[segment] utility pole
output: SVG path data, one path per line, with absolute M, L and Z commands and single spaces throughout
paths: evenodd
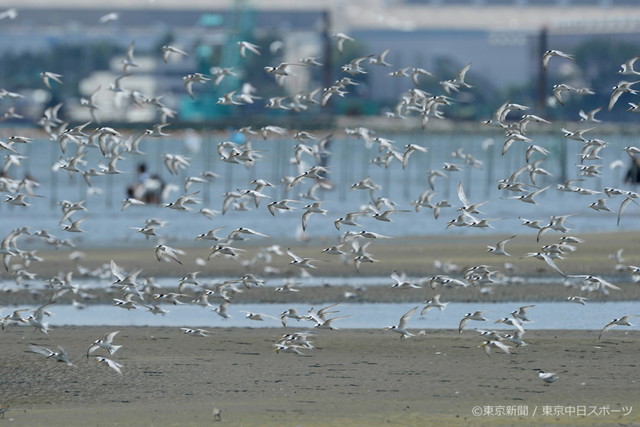
M 547 77 L 546 71 L 542 64 L 542 58 L 544 54 L 548 49 L 548 31 L 547 27 L 543 27 L 540 32 L 538 42 L 538 53 L 537 57 L 538 73 L 536 96 L 536 105 L 538 112 L 544 116 L 546 112 L 546 99 Z
M 324 89 L 329 88 L 332 83 L 332 69 L 333 71 L 331 40 L 331 18 L 329 10 L 322 11 L 322 37 L 323 59 L 323 67 L 322 84 Z

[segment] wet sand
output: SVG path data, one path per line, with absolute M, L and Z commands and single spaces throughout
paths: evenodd
M 275 353 L 273 345 L 282 334 L 299 329 L 233 329 L 213 328 L 210 337 L 190 337 L 175 328 L 123 328 L 113 343 L 124 345 L 112 358 L 124 365 L 122 376 L 85 355 L 88 345 L 111 329 L 100 327 L 61 327 L 51 331 L 48 337 L 23 327 L 11 327 L 0 334 L 3 356 L 0 365 L 0 403 L 9 407 L 0 425 L 28 426 L 185 425 L 215 425 L 212 408 L 221 409 L 222 425 L 266 426 L 463 425 L 632 425 L 640 424 L 640 398 L 637 351 L 640 340 L 638 331 L 625 332 L 623 328 L 611 329 L 598 343 L 596 331 L 530 331 L 525 336 L 529 345 L 514 349 L 511 355 L 493 352 L 489 357 L 478 346 L 484 341 L 473 331 L 436 330 L 404 340 L 392 332 L 381 330 L 318 330 L 311 340 L 316 348 L 303 351 L 304 355 Z M 71 367 L 24 351 L 30 341 L 51 348 L 62 344 L 76 367 Z M 547 387 L 538 378 L 534 368 L 560 373 L 560 379 Z M 490 411 L 514 411 L 514 415 L 474 416 L 474 411 Z M 585 415 L 558 414 L 559 409 L 593 412 Z
M 113 260 L 127 270 L 143 268 L 143 276 L 166 277 L 180 277 L 189 271 L 201 271 L 201 276 L 229 276 L 242 274 L 248 270 L 260 274 L 267 264 L 261 261 L 251 265 L 243 265 L 252 259 L 260 249 L 277 243 L 283 251 L 289 246 L 297 255 L 320 260 L 313 263 L 317 268 L 309 271 L 315 276 L 388 276 L 394 269 L 415 276 L 427 276 L 439 273 L 433 262 L 453 264 L 461 268 L 483 264 L 491 265 L 497 270 L 503 271 L 504 262 L 515 265 L 517 275 L 548 277 L 560 276 L 542 261 L 531 258 L 523 258 L 527 253 L 538 252 L 543 245 L 557 243 L 562 233 L 544 234 L 538 243 L 535 234 L 522 234 L 510 241 L 507 248 L 511 256 L 497 256 L 487 252 L 487 246 L 510 236 L 489 233 L 481 235 L 406 236 L 389 239 L 376 239 L 367 250 L 377 262 L 362 264 L 358 273 L 353 264 L 344 265 L 338 256 L 325 254 L 322 250 L 338 242 L 327 239 L 315 239 L 307 243 L 271 241 L 267 239 L 239 242 L 233 245 L 244 250 L 238 258 L 214 257 L 203 266 L 194 264 L 197 258 L 207 259 L 210 252 L 208 243 L 196 247 L 192 241 L 185 246 L 172 242 L 170 246 L 184 249 L 187 254 L 181 257 L 183 264 L 157 262 L 154 255 L 154 243 L 150 241 L 148 247 L 98 248 L 79 248 L 86 256 L 79 262 L 85 267 L 95 269 Z M 557 260 L 557 265 L 567 274 L 608 274 L 614 272 L 615 262 L 608 256 L 623 248 L 625 264 L 640 265 L 640 232 L 634 232 L 575 234 L 586 243 L 574 244 L 576 251 L 565 254 L 565 259 Z M 43 248 L 36 253 L 45 260 L 32 264 L 29 270 L 41 276 L 53 275 L 73 266 L 68 257 L 71 251 Z M 300 269 L 288 264 L 292 260 L 286 255 L 274 256 L 268 266 L 279 270 L 281 275 L 296 275 Z
M 634 282 L 629 270 L 616 270 L 616 262 L 608 256 L 622 248 L 625 265 L 640 265 L 640 233 L 624 233 L 579 234 L 585 243 L 575 245 L 577 249 L 556 263 L 567 275 L 582 274 L 594 274 L 614 281 L 623 289 L 604 295 L 598 292 L 580 293 L 580 279 L 573 279 L 565 285 L 563 277 L 540 260 L 529 258 L 519 259 L 527 253 L 537 251 L 542 245 L 557 241 L 558 236 L 543 236 L 542 242 L 535 242 L 535 235 L 518 236 L 509 244 L 510 257 L 493 255 L 487 252 L 486 245 L 493 244 L 506 236 L 436 236 L 408 237 L 376 241 L 369 248 L 377 262 L 361 265 L 359 274 L 353 264 L 345 265 L 338 257 L 322 253 L 322 249 L 335 243 L 314 241 L 304 245 L 289 243 L 296 254 L 320 260 L 313 263 L 319 268 L 308 270 L 312 275 L 332 278 L 326 286 L 308 286 L 304 278 L 299 279 L 301 292 L 293 293 L 275 293 L 273 287 L 253 288 L 235 296 L 234 303 L 308 302 L 313 304 L 337 302 L 421 302 L 432 297 L 436 293 L 441 293 L 444 300 L 457 302 L 560 301 L 574 295 L 583 295 L 594 301 L 640 300 L 640 285 Z M 213 258 L 205 266 L 194 264 L 197 257 L 207 258 L 209 251 L 206 247 L 184 247 L 183 264 L 158 262 L 155 258 L 153 248 L 90 249 L 84 250 L 85 256 L 78 264 L 92 270 L 107 266 L 112 259 L 126 271 L 143 270 L 139 278 L 156 277 L 183 277 L 189 272 L 200 271 L 198 278 L 205 284 L 216 283 L 220 277 L 237 278 L 249 272 L 280 287 L 283 277 L 297 277 L 301 269 L 290 265 L 289 256 L 273 256 L 268 265 L 263 260 L 249 266 L 243 263 L 252 259 L 258 251 L 273 243 L 263 243 L 259 246 L 247 241 L 237 245 L 247 251 L 239 259 Z M 490 294 L 481 286 L 471 286 L 463 289 L 449 288 L 397 289 L 390 286 L 395 282 L 389 277 L 392 271 L 404 272 L 412 278 L 427 278 L 440 274 L 458 278 L 466 267 L 487 264 L 497 272 L 496 278 L 508 283 L 492 287 Z M 69 260 L 69 251 L 45 250 L 37 252 L 45 261 L 31 264 L 29 270 L 37 275 L 36 288 L 42 286 L 43 281 L 61 272 L 76 271 L 77 266 Z M 44 296 L 32 293 L 33 288 L 21 289 L 14 286 L 2 295 L 2 305 L 37 304 Z M 109 272 L 107 279 L 94 280 L 102 290 L 93 294 L 97 297 L 84 303 L 110 303 L 115 295 L 106 291 L 113 280 Z M 341 278 L 372 277 L 368 285 L 356 290 Z M 450 267 L 456 267 L 456 271 L 444 272 L 433 264 L 437 261 Z M 265 274 L 266 265 L 279 271 L 278 275 Z M 69 294 L 59 299 L 59 303 L 70 303 L 73 295 Z M 504 263 L 512 263 L 515 271 L 507 271 Z M 82 277 L 76 272 L 74 278 Z M 175 292 L 175 288 L 164 290 Z
M 266 426 L 477 425 L 640 425 L 640 390 L 637 361 L 640 332 L 616 327 L 607 332 L 601 342 L 597 342 L 598 331 L 528 331 L 524 338 L 530 345 L 514 349 L 511 356 L 494 351 L 488 357 L 479 346 L 484 340 L 474 331 L 431 330 L 406 340 L 387 330 L 317 330 L 312 339 L 315 349 L 303 350 L 303 355 L 276 353 L 273 345 L 283 333 L 302 330 L 291 328 L 212 328 L 210 337 L 190 337 L 177 328 L 123 327 L 114 344 L 124 345 L 112 358 L 124 365 L 122 376 L 85 355 L 90 344 L 115 327 L 56 327 L 46 336 L 29 328 L 14 326 L 0 332 L 0 404 L 8 408 L 0 425 L 32 426 L 141 425 L 151 426 L 216 425 L 211 410 L 221 409 L 222 425 Z M 580 292 L 557 283 L 542 283 L 550 277 L 562 279 L 541 261 L 513 259 L 531 250 L 531 236 L 513 242 L 511 258 L 488 255 L 485 247 L 505 236 L 403 238 L 392 242 L 377 242 L 370 248 L 378 262 L 364 266 L 360 274 L 385 277 L 396 269 L 418 277 L 442 273 L 433 267 L 435 259 L 463 266 L 488 264 L 502 270 L 504 261 L 517 263 L 516 274 L 533 280 L 533 284 L 496 286 L 492 294 L 481 294 L 479 287 L 440 290 L 445 301 L 492 301 L 557 300 Z M 589 299 L 640 300 L 640 286 L 632 282 L 628 272 L 615 272 L 615 263 L 607 255 L 623 247 L 627 265 L 640 265 L 640 236 L 635 233 L 611 233 L 580 236 L 589 242 L 558 264 L 569 274 L 595 273 L 620 278 L 622 291 L 613 291 L 607 296 L 590 294 Z M 113 259 L 126 270 L 143 269 L 142 277 L 180 277 L 190 271 L 202 270 L 201 276 L 211 281 L 221 276 L 239 276 L 248 270 L 237 261 L 217 258 L 202 268 L 192 263 L 196 256 L 207 256 L 207 248 L 187 248 L 184 265 L 156 262 L 152 249 L 87 249 L 82 264 L 93 269 Z M 272 288 L 254 288 L 236 296 L 233 302 L 338 302 L 350 288 L 338 283 L 331 286 L 302 287 L 302 292 L 276 295 Z M 432 289 L 391 289 L 387 286 L 371 286 L 359 291 L 356 301 L 421 301 L 434 294 Z M 76 268 L 63 251 L 41 251 L 44 261 L 29 268 L 41 278 Z M 67 350 L 75 368 L 25 351 L 29 342 L 55 349 L 58 344 Z M 352 277 L 355 268 L 330 258 L 330 263 L 319 262 L 315 275 Z M 35 295 L 29 290 L 2 294 L 3 305 L 40 303 L 47 294 Z M 324 259 L 320 252 L 325 242 L 292 247 L 300 255 Z M 546 387 L 538 378 L 534 368 L 560 373 L 560 380 Z M 285 271 L 291 268 L 286 257 L 275 257 L 272 265 Z M 245 245 L 248 260 L 259 248 Z M 258 276 L 265 264 L 250 267 Z M 101 280 L 106 288 L 112 279 Z

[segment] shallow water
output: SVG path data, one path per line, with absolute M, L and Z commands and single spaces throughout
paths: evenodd
M 54 316 L 45 319 L 52 326 L 70 325 L 79 326 L 157 326 L 180 327 L 282 327 L 278 314 L 290 308 L 295 308 L 299 314 L 305 314 L 312 306 L 299 304 L 232 304 L 228 306 L 229 319 L 224 320 L 209 308 L 186 305 L 160 305 L 170 312 L 166 315 L 154 315 L 142 309 L 126 310 L 110 305 L 91 305 L 84 309 L 77 309 L 70 305 L 59 305 L 49 307 Z M 539 302 L 527 312 L 532 321 L 524 323 L 525 330 L 548 329 L 599 330 L 611 320 L 626 315 L 640 313 L 640 302 L 595 302 L 584 305 L 567 302 Z M 423 316 L 418 316 L 423 305 L 418 305 L 418 311 L 408 321 L 408 329 L 457 329 L 460 320 L 466 313 L 482 310 L 488 321 L 469 321 L 464 329 L 514 329 L 494 321 L 509 316 L 511 312 L 529 303 L 450 303 L 445 310 L 431 309 Z M 340 311 L 328 317 L 349 315 L 334 322 L 335 328 L 371 328 L 376 329 L 397 324 L 400 317 L 417 304 L 393 303 L 368 303 L 364 304 L 342 303 L 331 309 Z M 286 325 L 299 329 L 313 329 L 313 322 L 288 319 Z M 244 311 L 272 315 L 278 319 L 267 318 L 263 321 L 248 320 Z M 640 317 L 633 327 L 616 326 L 612 329 L 640 330 Z M 330 304 L 315 306 L 317 310 Z
M 22 171 L 32 173 L 40 183 L 37 193 L 46 197 L 28 199 L 32 207 L 24 208 L 0 204 L 0 235 L 4 235 L 12 228 L 28 225 L 31 230 L 46 229 L 60 238 L 73 238 L 79 247 L 122 246 L 148 247 L 154 243 L 128 227 L 140 227 L 146 218 L 157 217 L 169 222 L 169 226 L 158 231 L 167 241 L 188 244 L 199 234 L 216 227 L 224 227 L 223 234 L 239 227 L 249 227 L 279 239 L 295 239 L 302 212 L 301 207 L 310 201 L 302 197 L 311 185 L 304 180 L 289 192 L 280 181 L 285 175 L 294 176 L 299 172 L 288 161 L 293 154 L 294 141 L 284 140 L 255 141 L 255 146 L 265 157 L 250 168 L 221 162 L 214 151 L 218 140 L 205 140 L 199 153 L 189 153 L 179 140 L 164 139 L 156 142 L 144 141 L 146 156 L 130 156 L 118 164 L 124 174 L 94 177 L 93 184 L 100 194 L 89 195 L 87 186 L 79 176 L 70 176 L 64 171 L 53 172 L 50 167 L 59 157 L 59 147 L 47 141 L 38 141 L 18 149 L 29 158 Z M 345 231 L 366 229 L 393 236 L 446 234 L 514 233 L 526 233 L 535 231 L 522 226 L 518 217 L 548 221 L 549 216 L 575 213 L 566 223 L 576 233 L 596 230 L 603 231 L 636 229 L 640 208 L 630 203 L 618 227 L 615 212 L 596 212 L 587 206 L 604 195 L 585 196 L 555 190 L 555 184 L 566 178 L 579 178 L 577 165 L 580 145 L 553 135 L 535 135 L 535 142 L 550 149 L 551 153 L 543 165 L 554 177 L 539 176 L 536 185 L 553 187 L 538 196 L 536 205 L 507 199 L 516 194 L 497 191 L 497 180 L 505 178 L 523 165 L 525 145 L 514 145 L 504 157 L 499 151 L 503 136 L 499 133 L 494 134 L 495 146 L 485 151 L 481 146 L 487 135 L 460 134 L 434 135 L 421 133 L 385 136 L 395 140 L 397 148 L 409 143 L 419 144 L 429 148 L 429 153 L 415 153 L 404 171 L 397 161 L 386 168 L 370 164 L 377 151 L 352 138 L 336 138 L 331 147 L 333 154 L 329 160 L 330 177 L 335 190 L 318 193 L 329 213 L 325 216 L 312 215 L 307 233 L 311 237 L 337 238 Z M 159 172 L 166 182 L 178 186 L 169 201 L 184 193 L 184 179 L 210 169 L 221 176 L 206 184 L 194 184 L 186 192 L 200 191 L 201 203 L 190 213 L 152 206 L 139 206 L 120 211 L 120 203 L 125 197 L 125 187 L 135 181 L 135 166 L 144 160 L 152 172 Z M 333 220 L 370 202 L 369 191 L 350 190 L 351 184 L 369 176 L 380 188 L 374 195 L 391 198 L 399 209 L 411 209 L 412 213 L 395 213 L 390 224 L 365 217 L 359 219 L 360 227 L 343 226 L 340 231 L 334 227 Z M 436 180 L 437 193 L 432 202 L 448 199 L 454 208 L 443 208 L 439 219 L 435 220 L 431 209 L 424 208 L 416 214 L 410 204 L 427 188 L 427 170 L 441 170 L 443 162 L 463 162 L 450 155 L 458 147 L 483 162 L 481 169 L 469 167 Z M 195 212 L 203 206 L 220 212 L 224 192 L 254 188 L 248 183 L 255 178 L 267 179 L 277 186 L 263 190 L 271 198 L 257 208 L 250 202 L 248 211 L 233 210 L 210 220 Z M 606 165 L 615 160 L 629 161 L 622 147 L 630 144 L 626 136 L 610 134 L 602 159 L 601 177 L 585 179 L 575 185 L 596 190 L 609 186 L 623 188 L 624 169 L 609 169 Z M 484 202 L 479 217 L 497 219 L 490 223 L 493 229 L 446 227 L 448 221 L 458 216 L 457 184 L 462 183 L 471 203 Z M 56 203 L 64 199 L 72 201 L 85 200 L 88 211 L 77 213 L 73 218 L 88 217 L 81 225 L 87 233 L 67 233 L 59 229 L 60 209 Z M 169 175 L 161 162 L 164 153 L 186 154 L 193 160 L 189 170 L 176 176 Z M 300 200 L 295 211 L 270 215 L 265 206 L 270 201 L 284 198 Z M 88 167 L 102 160 L 94 149 L 87 154 Z M 608 205 L 616 211 L 622 199 L 618 197 L 608 200 Z

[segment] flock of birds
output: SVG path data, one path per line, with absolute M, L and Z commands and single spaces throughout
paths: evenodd
M 169 200 L 170 191 L 185 190 L 177 198 L 159 204 L 153 212 L 169 209 L 185 213 L 185 221 L 190 221 L 189 214 L 195 212 L 211 219 L 239 210 L 258 209 L 263 203 L 272 216 L 301 212 L 298 222 L 302 230 L 331 213 L 323 207 L 322 192 L 333 189 L 326 161 L 332 136 L 271 125 L 256 129 L 248 127 L 237 130 L 249 139 L 244 143 L 221 141 L 216 148 L 221 161 L 249 168 L 261 161 L 264 148 L 253 148 L 252 138 L 292 137 L 292 163 L 299 169 L 296 176 L 284 176 L 279 184 L 256 178 L 245 188 L 223 194 L 221 212 L 197 205 L 202 203 L 191 187 L 217 178 L 213 171 L 185 178 L 181 187 L 171 183 L 164 196 Z M 99 87 L 79 104 L 91 111 L 92 121 L 74 126 L 58 117 L 62 104 L 47 108 L 37 124 L 51 142 L 60 146 L 60 157 L 53 169 L 82 177 L 89 191 L 93 191 L 95 177 L 124 173 L 118 169 L 118 160 L 144 154 L 139 148 L 145 139 L 172 137 L 165 130 L 178 113 L 161 101 L 162 96 L 149 97 L 137 90 L 126 88 L 127 79 L 138 66 L 132 41 L 122 62 L 122 72 L 108 88 L 115 96 L 136 105 L 155 105 L 161 121 L 141 133 L 130 133 L 99 124 L 100 107 L 94 99 Z M 211 284 L 199 280 L 197 271 L 185 272 L 175 292 L 154 287 L 153 280 L 141 278 L 142 269 L 126 272 L 113 261 L 94 272 L 77 264 L 79 274 L 113 280 L 112 287 L 122 293 L 113 299 L 114 309 L 145 309 L 154 314 L 168 314 L 160 303 L 211 307 L 223 320 L 229 317 L 228 309 L 235 294 L 265 284 L 256 273 L 248 272 L 237 279 Z M 342 234 L 337 244 L 321 251 L 353 265 L 358 274 L 367 263 L 379 262 L 369 251 L 374 242 L 392 237 L 372 231 L 343 231 L 347 227 L 357 228 L 365 217 L 388 223 L 397 215 L 410 215 L 413 210 L 432 209 L 435 220 L 454 204 L 438 199 L 438 179 L 466 168 L 478 167 L 478 161 L 458 149 L 455 156 L 460 162 L 442 164 L 442 168 L 428 171 L 425 190 L 411 204 L 413 209 L 401 209 L 398 202 L 378 195 L 381 187 L 368 176 L 351 185 L 352 191 L 369 191 L 371 203 L 357 211 L 345 212 L 331 221 Z M 536 197 L 552 186 L 539 187 L 536 178 L 551 174 L 542 167 L 550 151 L 534 143 L 527 131 L 528 124 L 550 125 L 550 121 L 528 112 L 530 107 L 506 101 L 484 124 L 504 130 L 503 155 L 515 144 L 527 144 L 526 155 L 518 169 L 497 183 L 508 199 L 536 206 Z M 449 79 L 439 81 L 443 93 L 434 95 L 419 88 L 424 80 L 435 76 L 423 68 L 406 67 L 388 73 L 391 78 L 409 78 L 415 86 L 400 95 L 397 105 L 387 116 L 402 119 L 416 115 L 426 129 L 430 120 L 445 118 L 444 110 L 455 102 L 455 93 L 473 88 L 467 81 L 470 63 Z M 639 193 L 619 188 L 590 189 L 581 185 L 600 175 L 600 154 L 608 142 L 586 136 L 594 127 L 569 130 L 562 128 L 562 136 L 582 144 L 579 178 L 557 185 L 557 191 L 575 192 L 585 196 L 604 195 L 588 207 L 598 211 L 613 211 L 606 204 L 619 195 L 618 222 L 629 203 L 638 204 Z M 537 231 L 536 243 L 547 233 L 563 233 L 557 244 L 547 244 L 523 257 L 538 259 L 563 278 L 579 280 L 585 293 L 592 291 L 607 292 L 621 289 L 598 276 L 567 274 L 555 263 L 574 252 L 584 240 L 568 235 L 567 219 L 574 214 L 554 215 L 547 221 L 521 218 L 523 226 Z M 298 111 L 327 106 L 333 96 L 343 97 L 358 84 L 357 75 L 366 74 L 368 67 L 390 67 L 386 51 L 357 58 L 341 66 L 345 75 L 329 87 L 268 99 L 265 108 Z M 19 285 L 40 279 L 28 270 L 31 263 L 42 261 L 35 251 L 18 247 L 23 236 L 38 238 L 49 245 L 75 247 L 73 238 L 60 239 L 47 230 L 33 231 L 23 224 L 6 233 L 0 245 L 4 269 Z M 0 187 L 7 203 L 26 210 L 41 184 L 30 178 L 12 179 L 26 158 L 19 147 L 46 142 L 19 135 L 12 135 L 0 141 L 0 150 L 5 152 Z M 362 142 L 371 152 L 374 165 L 406 168 L 413 156 L 428 154 L 429 148 L 412 143 L 399 150 L 392 141 L 363 126 L 343 131 Z M 46 279 L 46 300 L 26 318 L 22 314 L 29 309 L 19 309 L 1 318 L 2 327 L 14 324 L 29 325 L 45 335 L 50 330 L 43 317 L 51 314 L 48 310 L 64 293 L 82 294 L 69 272 Z M 410 280 L 395 270 L 391 275 L 394 288 L 461 288 L 494 284 L 497 272 L 488 265 L 469 266 L 458 279 L 443 273 L 423 280 Z M 221 226 L 199 234 L 195 239 L 212 243 L 208 257 L 190 261 L 202 267 L 215 258 L 241 259 L 243 250 L 235 245 L 250 239 L 268 238 L 267 234 L 242 226 L 223 236 Z M 523 338 L 531 306 L 524 306 L 495 322 L 515 328 L 511 331 L 478 330 L 484 341 L 480 346 L 489 355 L 492 349 L 509 354 L 514 347 L 527 346 Z M 157 260 L 185 266 L 185 251 L 169 246 L 160 233 L 168 222 L 152 217 L 132 230 L 157 243 L 152 249 Z M 456 215 L 446 223 L 446 227 L 472 227 L 488 229 L 496 218 L 482 218 L 479 208 L 486 202 L 470 203 L 460 182 L 457 189 L 459 204 Z M 83 200 L 75 202 L 64 200 L 59 201 L 61 233 L 83 233 L 82 222 L 92 220 Z M 338 313 L 335 304 L 302 315 L 290 308 L 279 315 L 284 327 L 288 320 L 311 321 L 320 329 L 335 329 L 334 322 L 349 315 L 328 316 Z M 289 256 L 291 264 L 305 274 L 327 260 L 302 257 L 290 250 L 274 245 L 261 249 L 256 258 L 268 262 L 274 256 Z M 210 74 L 194 73 L 183 77 L 186 94 L 197 97 L 196 85 L 219 84 L 226 76 L 238 74 L 233 68 L 213 67 Z M 87 358 L 99 349 L 106 354 L 94 358 L 121 375 L 123 366 L 111 358 L 122 346 L 113 344 L 117 331 L 108 333 L 88 347 Z M 313 348 L 311 330 L 284 334 L 274 345 L 276 352 L 300 354 Z M 309 57 L 294 63 L 283 63 L 263 69 L 280 84 L 295 77 L 295 68 L 321 66 L 319 58 Z M 258 89 L 247 83 L 219 98 L 218 103 L 232 106 L 258 102 Z M 163 162 L 170 176 L 177 179 L 188 172 L 191 159 L 181 154 L 165 153 Z M 73 366 L 62 346 L 52 349 L 31 343 L 26 351 Z M 624 94 L 637 95 L 634 81 L 622 81 L 613 88 L 608 109 L 612 110 Z M 553 87 L 553 95 L 561 105 L 566 97 L 593 93 L 587 88 L 575 88 L 562 83 Z M 417 305 L 402 316 L 397 324 L 386 328 L 407 339 L 416 335 L 408 330 L 409 319 L 418 311 Z M 41 71 L 42 85 L 49 90 L 55 85 L 68 84 L 59 73 Z M 510 257 L 507 246 L 516 234 L 487 247 L 487 251 L 499 257 Z M 541 59 L 545 69 L 551 60 L 574 61 L 573 56 L 557 50 L 548 50 Z M 190 52 L 166 44 L 159 53 L 165 63 L 173 56 L 186 57 Z M 261 47 L 242 40 L 238 45 L 242 58 L 261 54 Z M 459 322 L 460 334 L 469 322 L 488 321 L 480 310 L 466 315 Z M 424 303 L 421 316 L 433 308 L 446 309 L 439 293 Z M 638 76 L 635 56 L 621 66 L 621 76 Z M 631 315 L 625 315 L 606 324 L 598 339 L 611 327 L 630 324 Z M 599 110 L 580 113 L 580 121 L 595 127 Z M 144 201 L 131 197 L 122 201 L 121 211 L 146 205 Z M 291 198 L 273 201 L 269 190 L 281 185 Z M 340 32 L 334 36 L 339 53 L 353 38 Z M 196 337 L 208 337 L 209 330 L 183 327 L 182 333 Z M 288 280 L 276 292 L 298 292 L 299 282 Z M 101 154 L 102 162 L 93 166 L 85 158 L 91 149 Z M 279 317 L 247 311 L 246 318 L 258 321 Z M 0 98 L 21 98 L 22 94 L 2 88 Z M 546 385 L 556 380 L 558 375 L 539 371 Z M 624 150 L 635 161 L 640 148 L 629 146 Z M 569 301 L 585 305 L 587 298 L 579 295 L 567 297 Z M 640 267 L 622 266 L 638 279 Z M 20 117 L 12 107 L 2 117 Z M 629 102 L 631 112 L 640 112 L 640 105 Z M 80 261 L 82 253 L 74 250 L 70 257 Z M 296 198 L 294 189 L 307 188 Z

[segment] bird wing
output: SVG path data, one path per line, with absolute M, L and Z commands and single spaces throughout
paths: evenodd
M 611 111 L 613 107 L 619 98 L 621 96 L 622 92 L 621 90 L 614 90 L 610 98 L 610 101 L 608 106 L 608 110 Z
M 308 220 L 311 214 L 315 212 L 312 211 L 305 211 L 302 216 L 302 228 L 305 232 L 308 224 Z
M 510 237 L 502 240 L 496 243 L 496 249 L 504 250 L 506 243 L 507 243 L 511 240 L 517 236 L 515 235 L 514 235 Z
M 114 276 L 120 281 L 122 281 L 123 280 L 125 276 L 122 271 L 113 260 L 111 260 L 110 265 L 111 271 Z
M 25 351 L 43 355 L 47 357 L 51 357 L 55 353 L 49 349 L 48 348 L 32 344 L 30 344 L 28 350 Z
M 294 253 L 292 252 L 290 248 L 288 248 L 286 252 L 294 261 L 295 262 L 301 262 L 302 260 L 302 258 L 301 258 Z
M 461 202 L 465 207 L 469 205 L 469 203 L 463 188 L 462 181 L 458 183 L 457 191 L 457 195 L 459 199 Z
M 629 197 L 625 198 L 620 205 L 617 218 L 617 224 L 618 226 L 621 218 L 621 216 L 624 210 L 627 206 L 633 199 Z
M 40 322 L 42 321 L 44 312 L 44 308 L 56 302 L 57 301 L 53 300 L 41 305 L 35 310 L 33 315 L 36 320 Z
M 547 53 L 545 53 L 542 58 L 542 63 L 544 71 L 545 70 L 547 69 L 548 63 L 550 59 L 551 55 Z
M 567 277 L 567 275 L 559 269 L 559 268 L 555 263 L 548 255 L 544 254 L 541 255 L 544 261 L 552 268 L 564 277 Z
M 461 333 L 465 325 L 469 319 L 466 316 L 462 318 L 459 324 L 458 332 Z
M 491 346 L 488 342 L 484 342 L 486 343 L 483 343 L 481 347 L 482 347 L 485 353 L 489 356 L 490 356 L 491 350 Z
M 117 373 L 122 375 L 122 371 L 121 370 L 122 366 L 121 364 L 110 359 L 104 358 L 104 360 L 108 365 L 111 368 L 117 372 Z
M 114 338 L 120 331 L 116 331 L 112 332 L 105 334 L 102 340 L 106 343 L 111 344 Z
M 597 339 L 599 341 L 606 330 L 615 324 L 613 320 L 612 322 L 610 322 L 606 325 L 604 327 L 601 331 Z
M 100 346 L 96 344 L 93 344 L 88 348 L 86 356 L 89 357 L 90 354 L 97 350 Z
M 527 305 L 525 306 L 519 307 L 519 311 L 521 314 L 525 314 L 527 309 L 530 308 L 535 307 L 535 305 Z
M 409 318 L 414 314 L 418 307 L 416 306 L 411 309 L 401 317 L 398 326 L 399 329 L 404 329 L 406 328 L 406 324 Z
M 456 81 L 460 82 L 464 82 L 465 77 L 472 64 L 473 63 L 470 63 L 465 66 L 458 72 L 456 77 Z

